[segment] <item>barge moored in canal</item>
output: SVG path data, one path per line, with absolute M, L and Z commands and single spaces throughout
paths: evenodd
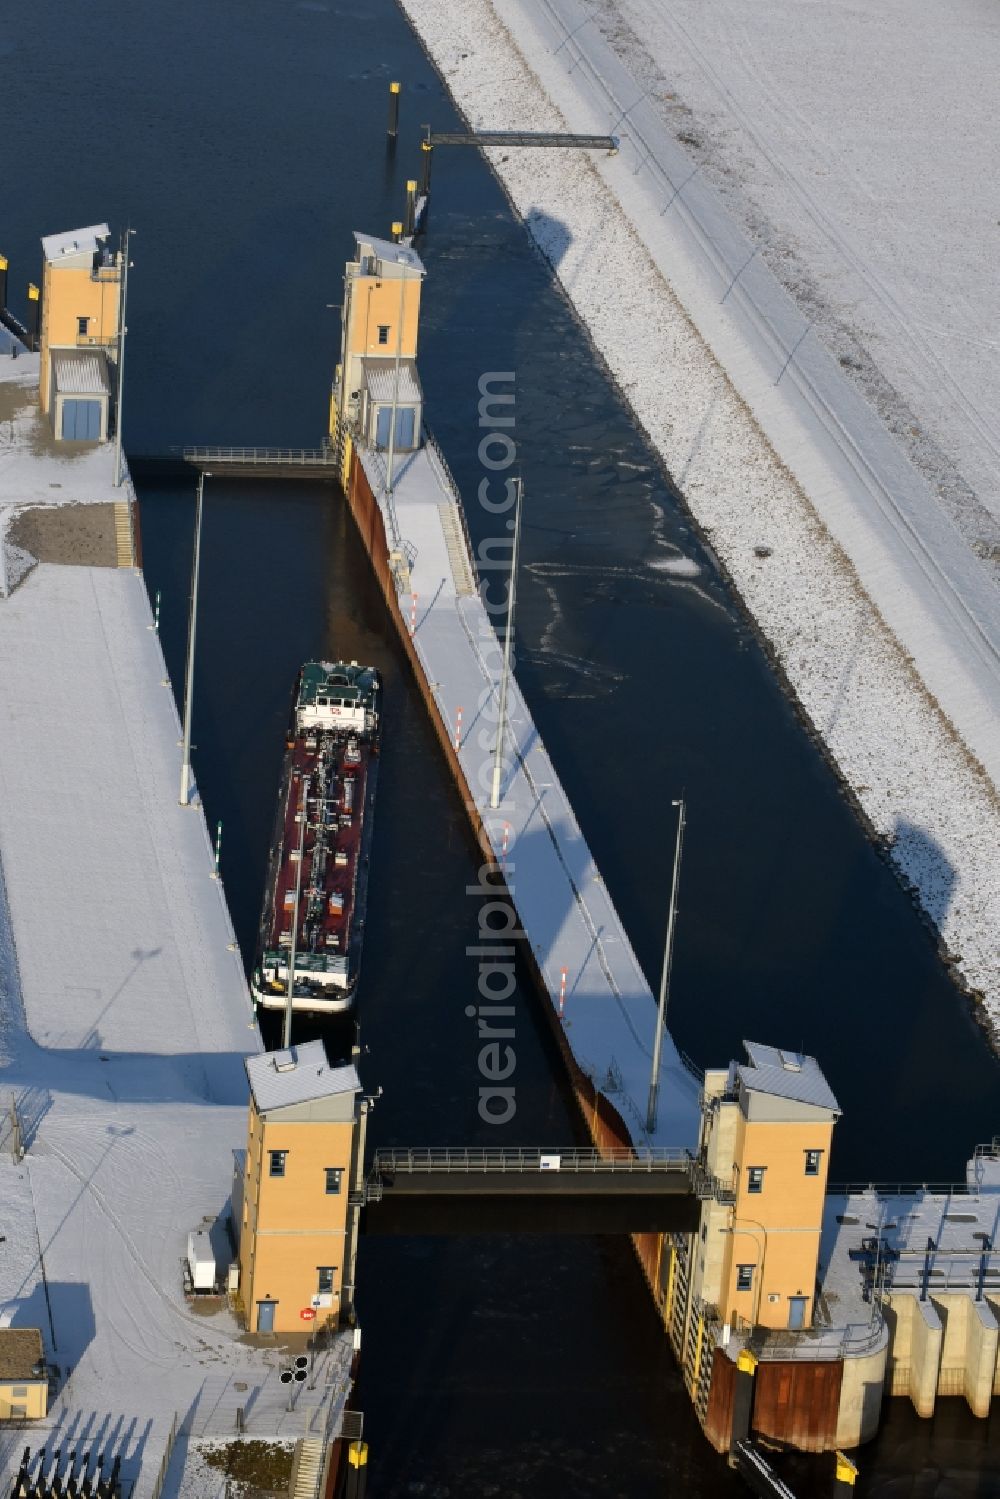
M 301 667 L 294 692 L 251 989 L 257 1006 L 286 1010 L 290 984 L 292 1011 L 322 1014 L 343 1014 L 353 1007 L 361 965 L 380 728 L 381 682 L 376 668 L 356 663 L 313 661 Z

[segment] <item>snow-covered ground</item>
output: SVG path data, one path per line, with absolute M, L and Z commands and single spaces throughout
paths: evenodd
M 559 151 L 497 150 L 490 158 L 700 523 L 707 531 L 800 699 L 905 878 L 911 881 L 994 1023 L 1000 1021 L 1000 811 L 995 786 L 1000 780 L 1000 598 L 989 575 L 904 452 L 777 281 L 691 158 L 576 0 L 403 0 L 404 6 L 473 128 L 613 130 L 623 141 L 615 159 Z
M 180 757 L 177 715 L 141 576 L 134 570 L 39 564 L 0 605 L 0 1069 L 2 1115 L 16 1098 L 29 1150 L 21 1162 L 11 1159 L 9 1129 L 0 1131 L 0 1306 L 19 1326 L 40 1326 L 49 1359 L 61 1372 L 48 1422 L 0 1436 L 0 1484 L 25 1444 L 104 1449 L 122 1455 L 125 1480 L 140 1476 L 137 1497 L 150 1493 L 175 1416 L 181 1424 L 171 1483 L 192 1443 L 234 1435 L 236 1406 L 252 1405 L 248 1436 L 289 1438 L 322 1427 L 344 1394 L 350 1338 L 330 1352 L 315 1391 L 302 1390 L 291 1413 L 276 1365 L 280 1354 L 248 1347 L 228 1311 L 200 1314 L 182 1296 L 181 1267 L 188 1231 L 225 1213 L 233 1174 L 233 1150 L 245 1145 L 247 1090 L 243 1059 L 261 1044 L 201 808 L 177 804 Z
M 938 490 L 942 503 L 971 542 L 1000 549 L 1000 282 L 1000 203 L 993 169 L 1000 152 L 995 80 L 1000 69 L 1000 29 L 994 7 L 979 0 L 878 0 L 860 7 L 854 0 L 756 0 L 582 0 L 587 11 L 757 245 L 766 260 Z

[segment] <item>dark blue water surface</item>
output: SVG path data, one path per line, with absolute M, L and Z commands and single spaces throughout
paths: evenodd
M 437 153 L 420 362 L 431 420 L 466 496 L 474 537 L 490 532 L 478 505 L 478 379 L 487 370 L 516 372 L 516 436 L 527 490 L 518 676 L 647 974 L 659 968 L 672 843 L 671 799 L 685 791 L 690 812 L 670 1021 L 679 1043 L 702 1064 L 726 1062 L 747 1036 L 814 1051 L 842 1102 L 832 1169 L 839 1178 L 957 1178 L 972 1146 L 998 1129 L 998 1069 L 913 908 L 857 822 L 595 353 L 484 163 L 473 152 Z M 325 430 L 344 264 L 354 227 L 385 234 L 417 165 L 419 125 L 454 126 L 455 111 L 392 1 L 138 0 L 116 9 L 39 0 L 4 15 L 6 210 L 2 231 L 15 307 L 38 270 L 38 235 L 101 220 L 134 223 L 125 444 L 134 455 L 195 441 L 316 445 Z M 334 653 L 377 662 L 386 676 L 386 722 L 362 1000 L 365 1082 L 385 1088 L 371 1127 L 380 1144 L 481 1141 L 475 1037 L 463 1010 L 475 1000 L 475 849 L 356 534 L 338 496 L 318 485 L 210 482 L 207 500 L 194 760 L 210 818 L 224 820 L 223 875 L 244 953 L 252 952 L 291 681 L 305 656 Z M 722 1496 L 743 1491 L 702 1440 L 626 1242 L 545 1237 L 367 1241 L 359 1271 L 365 1353 L 362 1386 L 375 1496 Z M 951 1400 L 931 1425 L 894 1401 L 880 1440 L 862 1453 L 859 1496 L 986 1494 L 989 1427 Z M 149 588 L 162 593 L 163 642 L 175 681 L 180 681 L 192 512 L 190 489 L 147 484 L 140 495 Z M 578 1129 L 529 986 L 517 992 L 517 1113 L 505 1141 L 571 1140 Z M 395 159 L 383 151 L 389 79 L 404 81 L 403 128 Z M 794 1465 L 800 1495 L 829 1492 L 829 1464 Z M 655 565 L 681 556 L 697 563 L 697 577 L 679 579 Z

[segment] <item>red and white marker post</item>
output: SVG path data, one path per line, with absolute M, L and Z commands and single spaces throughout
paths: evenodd
M 463 708 L 459 706 L 456 713 L 456 722 L 454 742 L 454 747 L 457 753 L 461 747 Z
M 411 595 L 411 607 L 409 627 L 409 631 L 411 639 L 415 633 L 418 594 L 414 591 Z
M 561 1019 L 564 1014 L 568 970 L 565 966 L 560 969 L 561 977 L 559 999 L 559 1015 Z

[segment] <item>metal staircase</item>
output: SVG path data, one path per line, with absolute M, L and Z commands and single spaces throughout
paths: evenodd
M 318 1439 L 301 1439 L 297 1442 L 293 1462 L 292 1499 L 319 1499 L 325 1469 L 326 1443 Z
M 476 591 L 468 553 L 465 533 L 457 514 L 454 502 L 442 501 L 438 506 L 443 533 L 456 590 L 459 595 L 471 595 Z
M 135 566 L 135 561 L 130 502 L 126 500 L 114 502 L 114 524 L 116 555 L 116 563 L 119 568 L 130 568 Z

